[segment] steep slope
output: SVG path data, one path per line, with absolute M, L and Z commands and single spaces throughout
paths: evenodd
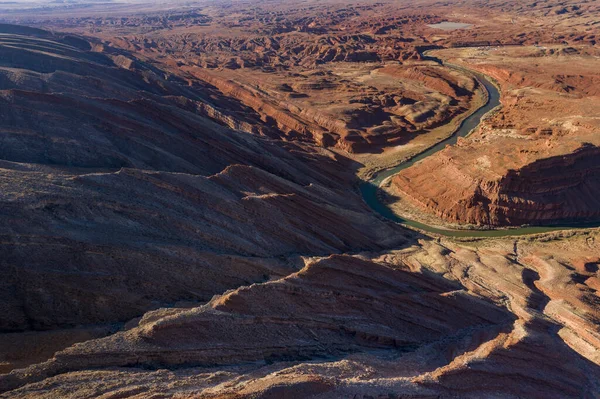
M 403 171 L 393 178 L 390 192 L 404 201 L 438 217 L 446 222 L 498 226 L 590 221 L 600 218 L 598 170 L 600 166 L 600 140 L 597 134 L 600 124 L 596 116 L 600 108 L 597 95 L 598 65 L 597 51 L 587 47 L 576 49 L 564 45 L 543 47 L 515 47 L 504 50 L 484 49 L 443 50 L 439 54 L 450 57 L 457 56 L 453 61 L 467 64 L 495 78 L 502 88 L 502 108 L 488 117 L 476 131 L 468 137 Z
M 294 272 L 301 256 L 378 249 L 407 241 L 404 231 L 385 224 L 370 214 L 355 194 L 347 195 L 354 163 L 311 145 L 284 143 L 233 130 L 207 118 L 204 110 L 219 107 L 219 100 L 181 79 L 165 74 L 153 67 L 121 53 L 95 53 L 85 40 L 38 31 L 33 35 L 13 34 L 8 26 L 0 37 L 0 127 L 1 221 L 0 268 L 7 277 L 2 281 L 0 331 L 51 329 L 81 324 L 125 321 L 153 308 L 181 300 L 204 301 L 228 289 Z
M 257 398 L 283 397 L 324 398 L 347 397 L 475 398 L 490 397 L 515 398 L 594 398 L 599 391 L 600 371 L 598 353 L 600 346 L 596 287 L 598 258 L 589 257 L 590 252 L 598 252 L 598 233 L 530 239 L 464 242 L 422 240 L 412 248 L 375 255 L 351 256 L 339 255 L 307 261 L 303 270 L 280 279 L 229 291 L 194 309 L 164 309 L 147 313 L 139 322 L 110 337 L 79 344 L 56 354 L 51 360 L 0 377 L 0 388 L 11 398 L 50 398 L 59 394 L 69 399 L 83 396 L 116 397 Z
M 598 1 L 556 0 L 476 0 L 400 2 L 284 1 L 161 3 L 76 1 L 47 3 L 33 1 L 0 3 L 0 20 L 19 20 L 71 35 L 0 24 L 0 298 L 0 398 L 200 399 L 336 398 L 597 399 L 600 395 L 600 232 L 593 229 L 500 239 L 430 238 L 375 218 L 356 194 L 358 159 L 370 172 L 398 162 L 450 134 L 463 113 L 483 99 L 473 76 L 423 58 L 423 50 L 465 44 L 469 49 L 447 48 L 443 58 L 493 76 L 502 88 L 502 107 L 468 138 L 405 171 L 391 186 L 421 214 L 437 213 L 450 220 L 508 224 L 594 216 L 597 205 L 598 113 Z M 441 21 L 466 22 L 470 28 L 448 31 L 428 26 Z M 530 44 L 523 47 L 471 47 L 479 44 Z
M 434 342 L 456 341 L 488 329 L 495 330 L 510 326 L 513 320 L 510 313 L 460 290 L 460 285 L 434 275 L 417 274 L 349 256 L 334 256 L 305 266 L 301 271 L 280 280 L 238 289 L 215 298 L 204 306 L 189 310 L 163 310 L 146 314 L 137 327 L 105 339 L 80 345 L 58 354 L 49 362 L 34 367 L 37 372 L 14 373 L 0 380 L 0 387 L 11 388 L 73 369 L 124 366 L 146 367 L 184 365 L 188 366 L 237 365 L 243 363 L 285 359 L 289 360 L 336 356 L 376 349 L 391 349 L 396 353 L 410 352 Z

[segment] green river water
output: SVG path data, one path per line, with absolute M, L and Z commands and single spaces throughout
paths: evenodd
M 448 229 L 436 227 L 400 217 L 381 201 L 379 196 L 381 184 L 388 178 L 411 166 L 425 158 L 443 149 L 448 145 L 455 144 L 459 138 L 467 135 L 478 126 L 483 116 L 500 104 L 500 94 L 496 86 L 484 75 L 476 74 L 479 80 L 485 87 L 488 93 L 488 103 L 464 120 L 454 135 L 440 142 L 426 151 L 395 167 L 381 171 L 370 180 L 361 184 L 360 190 L 364 200 L 372 209 L 384 217 L 404 225 L 428 232 L 453 237 L 498 237 L 536 234 L 560 230 L 596 227 L 600 225 L 597 221 L 586 223 L 569 223 L 539 226 L 527 226 L 503 229 L 475 230 L 468 230 Z

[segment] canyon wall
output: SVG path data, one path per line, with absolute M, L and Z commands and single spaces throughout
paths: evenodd
M 414 205 L 414 216 L 420 213 L 435 215 L 440 223 L 446 222 L 484 226 L 516 226 L 524 224 L 540 224 L 588 222 L 600 218 L 598 170 L 600 166 L 600 121 L 596 116 L 600 110 L 597 99 L 597 83 L 600 79 L 597 49 L 586 47 L 573 48 L 567 45 L 547 45 L 497 48 L 475 48 L 439 50 L 436 54 L 451 61 L 480 71 L 492 77 L 501 89 L 501 107 L 487 115 L 475 131 L 465 138 L 403 171 L 393 178 L 390 193 L 398 195 L 400 201 L 406 201 L 407 209 Z
M 494 180 L 479 179 L 465 173 L 455 166 L 455 162 L 441 154 L 426 160 L 412 168 L 405 170 L 393 178 L 394 190 L 401 196 L 448 221 L 467 224 L 499 226 L 510 225 L 514 226 L 533 223 L 539 224 L 586 220 L 600 217 L 600 205 L 598 201 L 600 197 L 600 148 L 590 145 L 581 148 L 570 154 L 541 159 L 516 170 L 508 170 L 506 174 Z M 446 176 L 443 182 L 438 178 L 439 174 Z
M 403 243 L 407 238 L 400 227 L 387 225 L 370 212 L 358 195 L 345 190 L 353 181 L 357 163 L 306 143 L 277 141 L 224 126 L 223 108 L 235 116 L 246 109 L 234 100 L 226 100 L 199 84 L 190 86 L 186 80 L 167 75 L 142 61 L 124 66 L 107 55 L 73 47 L 68 39 L 39 30 L 30 35 L 14 34 L 10 26 L 0 36 L 0 53 L 15 55 L 0 58 L 0 237 L 0 269 L 5 277 L 0 284 L 0 332 L 53 330 L 87 324 L 124 322 L 150 309 L 182 301 L 205 301 L 228 289 L 295 272 L 302 256 L 380 249 L 389 242 Z M 251 112 L 236 127 L 254 126 Z

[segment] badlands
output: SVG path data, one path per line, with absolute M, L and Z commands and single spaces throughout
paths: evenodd
M 69 1 L 21 0 L 0 2 L 0 368 L 0 398 L 239 398 L 551 398 L 600 399 L 600 0 L 302 1 L 263 0 Z

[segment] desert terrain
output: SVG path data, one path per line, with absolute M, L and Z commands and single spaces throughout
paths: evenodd
M 0 398 L 566 398 L 600 399 L 600 1 L 483 1 L 279 1 L 52 1 L 0 2 L 0 362 Z

